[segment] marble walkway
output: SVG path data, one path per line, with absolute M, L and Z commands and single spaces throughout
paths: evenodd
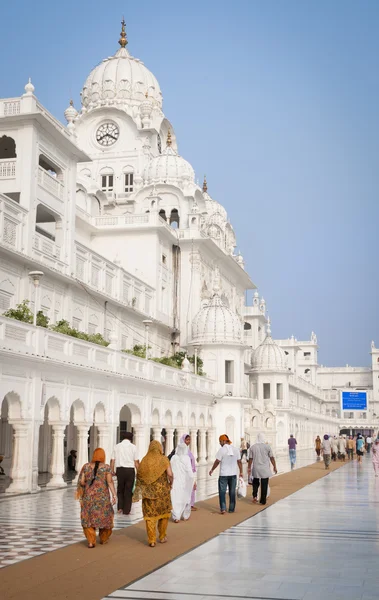
M 80 524 L 80 506 L 74 497 L 74 487 L 69 484 L 65 489 L 45 490 L 40 493 L 32 495 L 10 496 L 1 493 L 0 502 L 0 568 L 52 551 L 83 540 L 83 533 Z M 210 479 L 207 475 L 210 466 L 199 467 L 198 477 L 199 481 L 199 487 L 198 500 L 205 499 L 216 492 L 217 484 L 217 477 Z M 133 507 L 131 518 L 115 515 L 115 529 L 122 529 L 134 523 L 140 516 L 140 512 Z M 297 467 L 301 467 L 314 462 L 314 451 L 303 451 L 298 453 Z M 287 472 L 290 468 L 288 456 L 278 457 L 278 468 L 280 472 Z
M 370 457 L 365 455 L 362 466 L 355 461 L 291 495 L 237 526 L 227 530 L 212 540 L 134 583 L 111 594 L 107 599 L 151 600 L 233 600 L 245 598 L 249 600 L 320 600 L 327 597 L 336 600 L 378 600 L 379 514 L 379 478 L 375 478 Z

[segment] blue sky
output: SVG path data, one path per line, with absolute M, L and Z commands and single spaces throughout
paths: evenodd
M 200 181 L 206 172 L 210 194 L 226 207 L 252 278 L 267 301 L 275 338 L 294 336 L 306 340 L 314 329 L 320 345 L 319 361 L 326 365 L 368 365 L 371 338 L 379 345 L 378 225 L 379 153 L 379 2 L 367 0 L 285 0 L 212 0 L 181 3 L 170 0 L 136 2 L 91 0 L 58 2 L 16 0 L 3 6 L 0 30 L 4 59 L 0 65 L 1 97 L 20 96 L 28 77 L 32 77 L 39 100 L 61 120 L 71 95 L 79 107 L 79 92 L 88 73 L 97 62 L 117 51 L 121 16 L 126 18 L 130 53 L 141 59 L 156 76 L 163 92 L 165 113 L 175 127 L 180 153 L 193 165 Z

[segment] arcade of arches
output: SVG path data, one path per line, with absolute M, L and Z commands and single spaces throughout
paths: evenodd
M 68 481 L 76 481 L 77 473 L 68 470 L 68 457 L 71 450 L 77 450 L 77 470 L 88 461 L 96 447 L 103 447 L 109 462 L 114 444 L 120 440 L 121 432 L 132 430 L 140 459 L 146 452 L 149 441 L 156 440 L 162 442 L 166 456 L 170 454 L 182 435 L 187 433 L 191 434 L 191 450 L 198 464 L 205 465 L 214 460 L 215 446 L 215 430 L 212 425 L 212 417 L 205 418 L 202 413 L 198 419 L 192 413 L 189 426 L 183 425 L 183 416 L 180 411 L 174 419 L 169 409 L 162 417 L 157 409 L 153 410 L 150 426 L 141 422 L 141 411 L 135 404 L 124 404 L 120 410 L 118 423 L 107 423 L 105 406 L 98 401 L 89 420 L 84 402 L 78 398 L 71 405 L 67 421 L 63 420 L 60 402 L 57 397 L 50 397 L 45 404 L 41 421 L 28 421 L 23 418 L 20 399 L 16 393 L 10 392 L 5 395 L 1 403 L 0 440 L 0 454 L 5 475 L 0 478 L 0 491 L 9 493 L 36 492 L 42 487 L 65 487 Z

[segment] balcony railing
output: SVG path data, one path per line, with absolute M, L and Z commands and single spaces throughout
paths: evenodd
M 2 104 L 3 109 L 2 114 L 2 116 L 6 117 L 7 116 L 11 116 L 20 114 L 20 100 L 18 99 L 8 99 L 7 101 L 3 101 Z
M 61 259 L 61 247 L 59 246 L 53 241 L 49 239 L 43 235 L 36 232 L 33 237 L 33 245 L 34 249 L 39 251 L 47 255 L 55 258 L 59 260 Z
M 7 179 L 14 179 L 16 176 L 16 160 L 15 158 L 13 159 L 0 159 L 0 180 Z
M 27 211 L 18 204 L 5 196 L 0 194 L 0 243 L 20 252 L 23 251 L 22 238 L 22 223 Z
M 63 200 L 64 192 L 64 185 L 55 177 L 49 174 L 46 170 L 39 166 L 38 169 L 38 183 L 48 191 L 61 200 Z
M 124 377 L 148 383 L 152 382 L 168 388 L 178 388 L 197 393 L 214 394 L 214 382 L 206 377 L 202 377 L 137 357 L 115 350 L 80 340 L 42 328 L 34 326 L 0 316 L 0 344 L 2 348 L 28 357 L 34 355 L 36 361 L 41 360 L 45 365 L 47 361 L 58 362 L 61 368 L 66 363 L 68 368 L 74 366 L 110 374 L 116 377 Z

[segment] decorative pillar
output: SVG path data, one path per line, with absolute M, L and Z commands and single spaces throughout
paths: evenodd
M 35 421 L 33 425 L 33 441 L 32 464 L 32 473 L 31 488 L 31 492 L 35 493 L 41 490 L 38 484 L 38 479 L 39 471 L 38 467 L 39 447 L 39 436 L 41 421 Z
M 191 440 L 190 447 L 192 453 L 194 457 L 196 462 L 197 462 L 198 455 L 197 446 L 197 429 L 191 428 L 190 431 Z
M 87 463 L 89 459 L 88 454 L 88 432 L 91 424 L 82 424 L 76 424 L 77 430 L 77 451 L 76 468 L 77 474 L 74 481 L 77 481 L 80 472 L 83 465 Z
M 209 429 L 208 430 L 208 443 L 207 458 L 209 463 L 213 463 L 215 459 L 215 453 L 216 455 L 215 448 L 215 428 L 211 428 Z
M 167 456 L 172 452 L 173 448 L 173 438 L 174 428 L 170 427 L 166 427 L 166 452 L 165 452 Z
M 207 464 L 206 457 L 206 428 L 201 428 L 199 431 L 199 455 L 198 460 L 200 465 L 204 465 Z
M 177 442 L 179 445 L 181 437 L 184 435 L 190 432 L 189 431 L 187 428 L 183 427 L 177 427 Z
M 146 436 L 146 427 L 143 425 L 133 425 L 134 438 L 133 442 L 137 448 L 137 459 L 140 460 L 144 457 L 147 451 Z
M 153 440 L 158 441 L 161 443 L 161 439 L 162 435 L 161 433 L 162 429 L 161 427 L 157 427 L 153 428 Z
M 112 450 L 110 446 L 110 424 L 101 424 L 97 425 L 98 435 L 98 443 L 99 447 L 103 449 L 105 452 L 106 457 L 105 462 L 109 465 L 110 463 Z
M 46 487 L 64 487 L 67 485 L 63 478 L 63 475 L 65 471 L 64 456 L 64 434 L 66 426 L 65 424 L 57 423 L 51 423 L 52 427 L 53 442 L 51 462 L 51 466 L 50 470 L 52 477 Z
M 6 493 L 25 493 L 30 491 L 30 436 L 31 426 L 29 422 L 17 422 L 13 421 L 9 423 L 13 426 L 13 444 L 12 463 L 10 475 L 12 482 L 6 490 Z

